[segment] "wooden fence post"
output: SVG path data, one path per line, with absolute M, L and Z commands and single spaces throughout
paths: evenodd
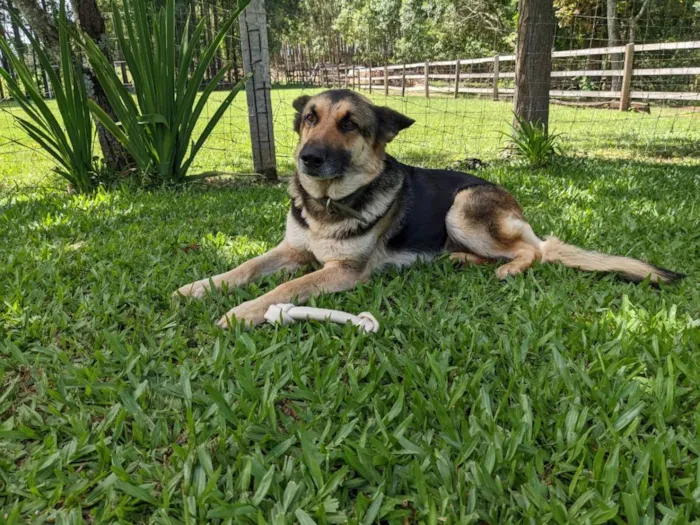
M 348 68 L 347 64 L 344 68 L 344 88 L 347 89 L 348 89 Z
M 494 58 L 493 67 L 493 100 L 498 102 L 499 98 L 498 84 L 499 78 L 499 57 L 497 54 Z
M 356 68 L 353 62 L 352 69 L 352 76 L 351 80 L 352 82 L 352 89 L 355 90 L 356 86 Z
M 384 71 L 383 69 L 384 77 L 384 92 L 385 96 L 388 96 L 389 92 L 388 75 L 388 66 L 384 64 Z
M 405 96 L 406 78 L 406 66 L 407 65 L 403 64 L 402 69 L 401 90 L 401 96 L 403 97 Z
M 460 79 L 460 60 L 456 60 L 455 71 L 455 84 L 454 99 L 458 98 Z
M 630 101 L 631 85 L 633 73 L 634 47 L 634 43 L 626 44 L 625 53 L 623 77 L 620 98 L 620 105 L 619 107 L 620 111 L 626 111 L 629 109 Z
M 372 91 L 372 65 L 370 60 L 369 65 L 368 71 L 369 79 L 369 92 L 371 95 Z
M 425 98 L 429 97 L 429 61 L 426 61 L 425 64 L 424 68 L 425 92 Z
M 121 60 L 120 65 L 121 72 L 123 84 L 125 85 L 129 84 L 129 81 L 127 71 L 126 62 Z
M 240 34 L 244 73 L 252 73 L 252 77 L 246 84 L 246 93 L 254 167 L 255 172 L 263 174 L 270 181 L 277 180 L 274 133 L 273 128 L 273 116 L 270 92 L 271 88 L 266 16 L 264 0 L 252 0 L 239 17 Z
M 337 86 L 338 88 L 342 87 L 340 73 L 340 66 L 338 63 L 336 66 L 336 76 Z

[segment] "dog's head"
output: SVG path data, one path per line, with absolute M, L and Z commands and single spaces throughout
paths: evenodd
M 295 130 L 299 135 L 299 142 L 296 151 L 296 163 L 298 172 L 305 186 L 324 182 L 327 187 L 330 180 L 343 179 L 342 185 L 347 189 L 357 188 L 369 182 L 382 171 L 385 146 L 402 130 L 413 124 L 413 120 L 387 107 L 376 107 L 366 98 L 350 90 L 330 90 L 315 96 L 301 96 L 292 103 L 297 112 L 294 123 Z

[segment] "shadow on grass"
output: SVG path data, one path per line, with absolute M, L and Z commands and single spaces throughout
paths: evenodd
M 689 136 L 680 136 L 680 133 L 675 132 L 670 136 L 641 137 L 637 134 L 628 133 L 614 134 L 604 134 L 596 139 L 596 149 L 606 149 L 605 144 L 611 150 L 629 153 L 638 158 L 643 157 L 651 159 L 685 159 L 689 158 L 700 160 L 700 146 L 697 140 Z M 581 146 L 588 147 L 589 139 L 585 137 L 566 136 L 566 142 L 573 147 Z
M 0 100 L 0 111 L 14 109 L 19 107 L 18 103 L 13 99 L 6 99 L 4 100 Z

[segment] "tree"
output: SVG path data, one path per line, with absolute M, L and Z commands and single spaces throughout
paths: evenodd
M 606 0 L 607 13 L 608 47 L 615 47 L 621 45 L 621 40 L 619 34 L 619 23 L 617 9 L 617 0 Z M 616 71 L 622 69 L 623 59 L 623 55 L 619 53 L 612 53 L 610 56 L 610 69 Z M 617 92 L 620 88 L 620 76 L 612 76 L 612 90 Z
M 516 115 L 522 119 L 548 127 L 549 107 L 549 93 L 551 81 L 552 59 L 551 55 L 555 26 L 554 10 L 552 0 L 520 0 L 519 13 L 516 58 L 514 106 Z
M 635 43 L 637 30 L 638 25 L 639 21 L 644 14 L 651 0 L 644 0 L 641 7 L 639 11 L 636 15 L 633 13 L 630 14 L 628 25 L 629 25 L 628 36 L 628 43 Z
M 73 0 L 73 5 L 81 28 L 89 38 L 95 41 L 110 62 L 114 62 L 109 43 L 109 38 L 106 31 L 104 18 L 95 0 Z M 102 125 L 98 123 L 97 132 L 105 163 L 109 170 L 115 172 L 124 172 L 132 164 L 130 156 L 124 148 Z M 91 98 L 112 118 L 116 120 L 116 116 L 109 102 L 105 92 L 91 69 L 86 69 L 85 74 L 91 88 Z
M 18 8 L 49 55 L 57 58 L 59 54 L 58 40 L 58 30 L 53 20 L 46 11 L 39 6 L 36 0 L 15 0 Z M 108 37 L 106 33 L 104 19 L 95 0 L 73 0 L 73 7 L 78 19 L 81 29 L 98 44 L 105 54 L 111 59 Z M 105 165 L 110 171 L 117 172 L 125 171 L 131 164 L 129 155 L 114 137 L 98 124 L 97 131 Z M 84 72 L 85 78 L 88 85 L 88 95 L 106 112 L 113 117 L 114 113 L 101 86 L 92 71 L 86 68 Z
M 11 25 L 13 36 L 13 41 L 15 53 L 24 60 L 25 58 L 25 45 L 22 39 L 20 30 L 17 21 L 14 17 L 10 17 Z M 15 7 L 11 0 L 7 0 L 7 7 L 9 12 L 15 11 Z
M 0 66 L 7 71 L 13 76 L 13 72 L 10 66 L 9 60 L 5 53 L 0 50 Z M 0 38 L 6 39 L 5 27 L 4 26 L 5 21 L 3 16 L 1 16 L 3 13 L 0 12 L 0 34 Z M 5 97 L 2 81 L 0 79 L 0 100 L 4 99 Z
M 213 62 L 214 66 L 214 74 L 220 70 L 223 66 L 222 51 L 220 45 L 216 51 L 216 57 Z M 219 13 L 220 6 L 216 2 L 213 7 L 214 29 L 214 34 L 218 33 L 220 28 Z

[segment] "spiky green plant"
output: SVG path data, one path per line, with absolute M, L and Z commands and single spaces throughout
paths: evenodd
M 531 167 L 541 167 L 547 165 L 557 155 L 561 154 L 560 138 L 559 134 L 549 133 L 546 127 L 541 122 L 532 122 L 515 114 L 515 123 L 511 125 L 512 130 L 509 136 L 509 145 L 514 154 L 525 163 Z
M 15 117 L 17 122 L 32 139 L 57 162 L 56 172 L 69 181 L 75 191 L 86 192 L 96 187 L 96 172 L 93 151 L 93 125 L 88 107 L 88 99 L 82 70 L 78 60 L 73 60 L 69 42 L 64 1 L 60 2 L 59 29 L 60 76 L 54 69 L 51 59 L 33 35 L 22 23 L 16 13 L 11 14 L 29 41 L 47 75 L 56 100 L 56 105 L 61 123 L 48 106 L 31 73 L 20 57 L 13 52 L 6 40 L 0 37 L 0 47 L 7 57 L 17 76 L 16 81 L 7 70 L 0 68 L 0 73 L 11 95 L 25 114 Z
M 148 14 L 146 0 L 122 0 L 123 16 L 114 0 L 112 6 L 114 25 L 120 47 L 133 80 L 135 100 L 120 80 L 115 70 L 95 42 L 83 35 L 77 36 L 119 121 L 113 121 L 97 104 L 89 103 L 90 109 L 96 117 L 124 146 L 134 159 L 140 171 L 155 180 L 177 182 L 184 180 L 195 157 L 249 76 L 244 77 L 224 99 L 213 114 L 197 139 L 193 140 L 194 129 L 210 96 L 232 64 L 228 63 L 210 81 L 201 94 L 197 96 L 208 68 L 220 44 L 241 12 L 251 0 L 239 0 L 235 13 L 226 20 L 214 38 L 201 55 L 191 76 L 188 71 L 205 26 L 203 18 L 190 35 L 188 20 L 180 44 L 176 46 L 174 0 L 167 0 L 165 7 Z

